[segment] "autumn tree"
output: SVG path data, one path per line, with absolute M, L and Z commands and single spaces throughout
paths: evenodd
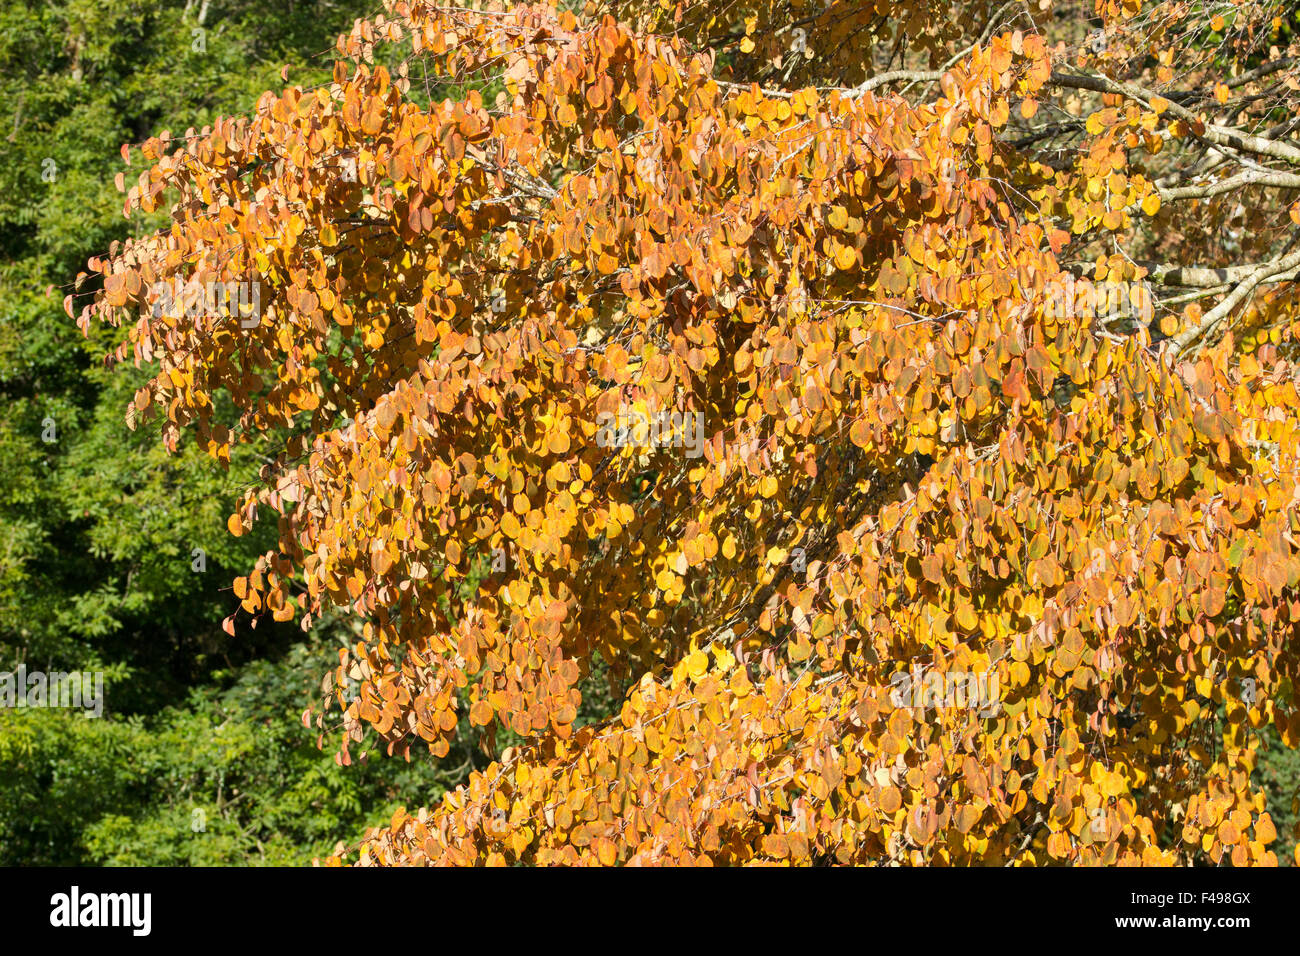
M 126 213 L 170 207 L 172 225 L 91 261 L 80 319 L 130 323 L 129 356 L 158 370 L 127 412 L 131 423 L 157 422 L 169 448 L 187 431 L 215 459 L 274 426 L 292 435 L 229 520 L 236 536 L 273 513 L 280 543 L 233 585 L 243 613 L 311 623 L 336 608 L 364 622 L 308 721 L 338 738 L 341 763 L 370 726 L 391 754 L 446 753 L 457 726 L 477 727 L 494 762 L 436 805 L 404 813 L 332 862 L 1091 864 L 1274 863 L 1275 829 L 1252 775 L 1266 727 L 1293 747 L 1300 733 L 1293 637 L 1300 610 L 1296 355 L 1297 19 L 1295 4 L 1225 3 L 1217 14 L 1175 3 L 1005 4 L 758 2 L 739 7 L 665 2 L 563 10 L 543 6 L 467 9 L 400 1 L 342 38 L 331 85 L 265 94 L 252 114 L 142 145 L 147 168 L 127 190 Z M 579 724 L 580 685 L 600 660 L 623 693 L 609 720 Z

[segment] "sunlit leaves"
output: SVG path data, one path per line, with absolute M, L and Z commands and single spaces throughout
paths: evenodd
M 174 227 L 99 262 L 101 317 L 148 308 L 150 283 L 176 275 L 233 280 L 255 267 L 264 308 L 256 326 L 141 315 L 131 337 L 137 356 L 163 355 L 166 368 L 136 404 L 217 449 L 275 424 L 294 434 L 229 523 L 236 535 L 268 512 L 277 518 L 281 545 L 234 585 L 243 611 L 311 621 L 331 607 L 355 616 L 359 639 L 341 652 L 319 728 L 342 712 L 341 763 L 369 725 L 393 754 L 421 744 L 442 757 L 463 720 L 491 752 L 504 729 L 522 739 L 437 806 L 372 834 L 359 855 L 367 863 L 1172 862 L 1193 854 L 1268 859 L 1250 774 L 1261 720 L 1299 736 L 1289 635 L 1299 614 L 1294 371 L 1273 352 L 1248 367 L 1230 362 L 1228 345 L 1172 365 L 1145 340 L 1098 337 L 1087 314 L 1049 309 L 1062 232 L 1014 212 L 999 184 L 1009 165 L 998 137 L 1016 104 L 1039 94 L 1052 72 L 1042 38 L 1013 32 L 977 46 L 945 73 L 932 106 L 868 92 L 799 90 L 786 96 L 717 83 L 711 54 L 615 22 L 524 6 L 493 16 L 403 3 L 343 39 L 333 87 L 264 97 L 254 118 L 224 122 L 168 156 L 160 140 L 145 150 L 156 165 L 127 197 L 143 207 L 173 189 Z M 1099 148 L 1068 198 L 1075 232 L 1156 213 L 1149 182 Z M 406 74 L 370 65 L 377 42 L 409 42 L 433 75 L 504 83 L 490 107 L 478 91 L 419 107 Z M 627 693 L 607 723 L 576 727 L 580 683 L 599 654 Z M 1099 142 L 1135 118 L 1109 106 L 1084 121 Z M 1254 705 L 1231 697 L 1241 679 L 1253 681 Z

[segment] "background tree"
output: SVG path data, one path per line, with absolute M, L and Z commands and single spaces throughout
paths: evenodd
M 243 2 L 78 2 L 0 3 L 0 89 L 8 110 L 0 137 L 0 548 L 0 674 L 17 669 L 105 671 L 105 716 L 100 721 L 58 710 L 0 708 L 0 864 L 305 862 L 391 814 L 397 788 L 435 793 L 463 779 L 466 761 L 346 773 L 305 738 L 297 718 L 333 654 L 339 624 L 307 635 L 285 623 L 223 634 L 219 622 L 231 604 L 229 577 L 275 541 L 271 529 L 245 539 L 231 539 L 224 525 L 238 492 L 255 478 L 264 449 L 248 444 L 225 473 L 197 448 L 170 457 L 148 433 L 124 430 L 121 409 L 150 371 L 102 366 L 103 353 L 123 341 L 117 330 L 100 330 L 88 341 L 66 319 L 49 287 L 70 282 L 87 257 L 128 234 L 113 178 L 120 165 L 119 145 L 165 127 L 180 130 L 250 106 L 288 61 L 311 83 L 329 77 L 321 56 L 366 7 L 359 3 Z M 194 810 L 203 811 L 204 829 L 194 828 Z

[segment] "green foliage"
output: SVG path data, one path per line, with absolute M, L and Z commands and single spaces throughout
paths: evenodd
M 356 841 L 366 826 L 383 822 L 396 806 L 394 793 L 408 787 L 437 798 L 462 765 L 475 761 L 469 739 L 439 770 L 426 762 L 367 761 L 349 768 L 338 767 L 330 753 L 319 750 L 300 722 L 313 682 L 332 651 L 297 644 L 280 661 L 254 661 L 224 686 L 197 687 L 183 704 L 147 717 L 91 720 L 74 711 L 0 710 L 0 864 L 209 865 L 303 864 L 331 851 L 338 840 Z
M 7 104 L 0 140 L 0 669 L 104 670 L 108 716 L 97 720 L 60 710 L 0 710 L 0 862 L 8 864 L 302 862 L 361 832 L 361 808 L 385 807 L 391 778 L 436 794 L 436 779 L 428 768 L 340 769 L 298 720 L 306 704 L 307 648 L 286 649 L 297 632 L 290 626 L 239 627 L 232 640 L 219 625 L 234 607 L 229 580 L 272 543 L 271 529 L 236 540 L 224 528 L 236 494 L 261 464 L 256 448 L 238 450 L 227 473 L 190 446 L 169 458 L 149 428 L 128 432 L 122 412 L 149 369 L 105 368 L 100 360 L 122 340 L 113 329 L 84 338 L 63 313 L 60 301 L 86 260 L 127 234 L 113 177 L 124 169 L 118 147 L 169 129 L 176 135 L 248 106 L 294 62 L 294 80 L 312 84 L 328 77 L 316 58 L 369 7 L 353 2 L 213 2 L 200 25 L 198 3 L 88 0 L 31 4 L 0 0 L 0 102 Z M 206 830 L 192 830 L 194 809 L 206 813 Z M 327 630 L 319 647 L 333 647 Z
M 203 3 L 79 0 L 36 5 L 0 0 L 0 102 L 7 104 L 0 150 L 0 668 L 25 660 L 33 667 L 100 669 L 110 662 L 128 665 L 135 679 L 115 693 L 111 706 L 119 712 L 148 712 L 180 694 L 214 667 L 253 659 L 291 640 L 290 629 L 269 627 L 227 642 L 219 623 L 230 610 L 229 579 L 272 542 L 269 533 L 234 541 L 224 531 L 234 494 L 260 466 L 256 449 L 243 449 L 226 474 L 190 447 L 170 459 L 148 429 L 127 433 L 122 410 L 149 370 L 105 369 L 100 360 L 122 340 L 114 329 L 85 338 L 63 314 L 61 299 L 85 261 L 128 233 L 114 176 L 124 169 L 118 148 L 169 128 L 177 135 L 250 105 L 264 89 L 277 85 L 282 64 L 295 62 L 295 80 L 318 83 L 328 77 L 318 57 L 366 8 L 361 3 L 240 2 Z M 205 572 L 195 572 L 196 548 L 202 549 Z
M 1267 749 L 1261 751 L 1259 775 L 1261 784 L 1267 795 L 1267 806 L 1278 833 L 1278 841 L 1274 848 L 1281 866 L 1294 866 L 1297 829 L 1300 824 L 1300 751 L 1285 747 L 1275 729 L 1270 727 L 1263 733 Z

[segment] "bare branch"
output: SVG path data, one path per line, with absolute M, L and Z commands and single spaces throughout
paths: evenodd
M 1163 189 L 1158 190 L 1162 203 L 1192 198 L 1198 199 L 1211 197 L 1252 185 L 1258 185 L 1292 189 L 1300 188 L 1300 174 L 1283 171 L 1264 172 L 1255 170 L 1249 170 L 1238 175 L 1209 184 Z
M 1226 285 L 1230 286 L 1247 278 L 1262 268 L 1272 267 L 1277 260 L 1266 263 L 1254 263 L 1224 268 L 1181 266 L 1142 260 L 1138 260 L 1136 264 L 1147 269 L 1149 279 L 1161 285 L 1184 288 L 1211 288 Z
M 913 82 L 921 82 L 937 80 L 943 75 L 942 71 L 902 70 L 895 70 L 879 74 L 868 79 L 847 93 L 845 98 L 851 98 L 855 97 L 889 83 L 902 81 Z
M 1256 154 L 1269 156 L 1294 165 L 1300 165 L 1300 150 L 1286 143 L 1207 123 L 1191 111 L 1157 93 L 1100 75 L 1083 75 L 1052 71 L 1051 82 L 1058 86 L 1122 95 L 1152 109 L 1151 100 L 1161 98 L 1168 102 L 1168 112 L 1195 126 L 1203 126 L 1203 131 L 1197 137 L 1213 144 Z
M 1262 265 L 1239 283 L 1234 290 L 1204 316 L 1200 324 L 1177 335 L 1171 341 L 1170 356 L 1176 356 L 1213 329 L 1239 305 L 1248 298 L 1257 286 L 1268 279 L 1290 273 L 1294 278 L 1294 271 L 1300 268 L 1300 249 L 1281 259 Z

